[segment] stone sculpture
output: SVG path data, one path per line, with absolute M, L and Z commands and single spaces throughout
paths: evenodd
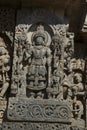
M 73 130 L 73 129 L 77 130 L 84 129 L 85 125 L 85 117 L 84 113 L 85 109 L 84 103 L 85 101 L 84 96 L 85 98 L 85 86 L 83 78 L 84 76 L 85 63 L 83 59 L 76 58 L 74 54 L 74 34 L 66 30 L 66 25 L 55 24 L 55 22 L 49 26 L 50 20 L 47 24 L 38 20 L 38 23 L 36 19 L 35 23 L 32 22 L 32 25 L 26 24 L 27 20 L 24 18 L 24 24 L 17 24 L 15 30 L 14 52 L 13 53 L 12 76 L 11 74 L 11 78 L 9 74 L 11 67 L 11 57 L 9 53 L 8 49 L 5 43 L 3 42 L 0 43 L 0 85 L 1 83 L 0 90 L 0 104 L 2 100 L 7 104 L 5 108 L 0 109 L 2 117 L 0 119 L 4 116 L 4 112 L 6 109 L 6 114 L 5 121 L 3 121 L 2 130 L 12 130 L 19 129 L 34 130 L 32 129 L 39 130 L 43 129 L 46 130 L 60 130 L 58 129 L 65 130 Z M 9 99 L 8 104 L 6 96 L 9 89 Z M 30 23 L 31 23 L 33 17 L 37 17 L 32 15 Z M 9 82 L 11 85 L 10 87 Z M 81 125 L 78 124 L 81 123 Z
M 46 86 L 50 86 L 50 82 L 51 66 L 51 52 L 50 48 L 46 45 L 47 43 L 47 35 L 45 31 L 44 30 L 43 26 L 39 25 L 41 26 L 37 27 L 37 31 L 33 34 L 32 39 L 32 44 L 34 45 L 30 46 L 28 53 L 27 51 L 27 55 L 25 52 L 25 59 L 31 62 L 29 63 L 28 61 L 28 66 L 27 81 L 27 86 L 28 84 L 27 88 L 32 91 L 33 89 L 33 91 L 37 91 L 37 93 L 42 90 L 46 88 Z M 48 84 L 46 83 L 47 81 L 48 83 Z M 48 80 L 47 78 L 48 76 Z

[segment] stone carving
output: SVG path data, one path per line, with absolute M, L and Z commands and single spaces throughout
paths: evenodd
M 74 52 L 74 45 L 73 40 L 74 36 L 73 33 L 69 33 L 65 34 L 68 35 L 66 36 L 70 38 L 66 39 L 67 42 L 66 42 L 64 50 L 64 64 L 65 66 L 64 65 L 65 69 L 68 69 L 69 71 L 70 67 L 70 61 L 72 60 Z
M 2 125 L 4 113 L 6 109 L 7 101 L 3 100 L 0 100 L 0 128 L 2 128 Z
M 50 86 L 50 82 L 51 66 L 51 51 L 49 47 L 47 45 L 47 40 L 48 38 L 46 32 L 44 30 L 43 26 L 39 25 L 41 26 L 37 27 L 37 31 L 33 33 L 32 38 L 32 44 L 33 44 L 29 49 L 29 51 L 25 53 L 25 59 L 31 62 L 27 64 L 31 64 L 29 65 L 28 66 L 27 81 L 28 86 L 26 87 L 30 90 L 34 90 L 35 92 L 35 90 L 39 91 L 44 89 L 45 87 L 46 89 L 46 79 L 48 83 L 47 86 Z M 47 78 L 48 76 L 48 80 Z
M 0 39 L 0 69 L 1 67 L 0 72 L 0 97 L 3 98 L 9 86 L 9 81 L 10 81 L 8 73 L 9 73 L 10 69 L 10 56 L 7 49 L 5 44 L 3 40 L 4 39 Z
M 82 83 L 82 74 L 78 73 L 75 73 L 74 76 L 74 84 L 72 88 L 73 94 L 75 99 L 76 95 L 78 95 L 80 94 L 80 92 L 84 92 L 84 87 Z M 84 96 L 84 93 L 83 94 Z
M 74 34 L 67 31 L 68 30 L 66 25 L 55 24 L 51 24 L 50 21 L 46 23 L 42 20 L 44 22 L 38 22 L 45 17 L 39 14 L 38 18 L 40 19 L 37 22 L 36 18 L 37 10 L 36 13 L 33 13 L 29 22 L 24 19 L 17 20 L 17 24 L 15 30 L 14 52 L 13 57 L 12 75 L 10 96 L 7 107 L 6 119 L 3 123 L 3 130 L 14 129 L 12 130 L 19 129 L 29 129 L 42 130 L 40 129 L 55 130 L 61 129 L 72 130 L 83 129 L 85 126 L 85 104 L 84 106 L 85 101 L 84 96 L 85 98 L 85 87 L 83 78 L 84 76 L 85 63 L 83 59 L 76 58 L 74 54 Z M 6 63 L 2 68 L 1 73 L 3 75 L 4 83 L 7 83 L 4 88 L 3 84 L 0 91 L 3 98 L 9 86 L 10 79 L 9 74 L 10 67 L 6 66 L 10 61 L 10 56 L 6 47 L 6 45 L 4 48 L 6 51 L 1 58 L 6 57 Z M 34 22 L 32 22 L 32 16 L 34 19 L 34 15 L 35 17 Z M 5 68 L 4 72 L 2 70 Z M 44 9 L 43 12 L 44 14 Z
M 85 68 L 85 81 L 86 79 L 85 84 L 85 89 L 86 93 L 85 91 L 86 95 L 87 98 L 87 58 L 84 60 L 86 61 Z M 86 99 L 86 103 L 87 105 L 87 101 Z M 87 110 L 87 107 L 86 108 Z M 86 114 L 87 114 L 87 113 L 86 112 Z M 86 115 L 86 117 L 87 117 L 87 116 Z M 87 125 L 87 122 L 86 123 Z
M 5 122 L 3 125 L 3 130 L 13 130 L 17 129 L 22 130 L 26 129 L 26 130 L 30 129 L 30 130 L 34 129 L 38 130 L 42 129 L 42 130 L 46 129 L 44 130 L 50 130 L 48 129 L 53 130 L 60 130 L 58 129 L 65 130 L 85 130 L 83 128 L 75 127 L 76 126 L 71 126 L 67 124 L 65 124 L 59 123 L 61 124 L 53 123 L 37 123 L 39 124 L 35 123 L 30 123 L 24 122 L 20 123 L 16 122 L 18 123 Z
M 9 82 L 10 80 L 9 76 L 10 66 L 10 55 L 4 42 L 2 38 L 0 40 L 0 69 L 1 67 L 0 72 L 0 98 L 3 98 L 4 97 L 9 86 Z
M 25 26 L 17 26 L 16 31 L 16 37 L 14 49 L 13 71 L 12 75 L 12 79 L 11 92 L 14 96 L 18 96 L 16 100 L 16 98 L 12 99 L 9 100 L 8 109 L 8 119 L 13 120 L 17 120 L 22 121 L 23 118 L 28 121 L 44 121 L 44 120 L 48 121 L 52 121 L 53 118 L 53 122 L 58 121 L 58 123 L 61 119 L 61 117 L 55 115 L 59 115 L 59 113 L 55 114 L 56 110 L 53 107 L 54 102 L 50 104 L 52 108 L 47 110 L 47 114 L 48 112 L 50 116 L 50 120 L 48 116 L 47 118 L 46 111 L 44 105 L 47 99 L 48 104 L 47 102 L 45 105 L 49 108 L 49 104 L 53 99 L 53 102 L 57 101 L 62 105 L 54 106 L 56 107 L 58 111 L 62 107 L 63 103 L 63 102 L 67 103 L 67 108 L 63 107 L 63 109 L 67 109 L 67 112 L 70 116 L 72 124 L 73 124 L 73 120 L 77 120 L 81 119 L 83 122 L 83 115 L 84 111 L 83 102 L 85 100 L 81 99 L 84 95 L 83 75 L 84 67 L 85 62 L 81 59 L 75 59 L 73 55 L 74 51 L 73 38 L 73 33 L 70 33 L 65 30 L 64 26 L 59 25 L 57 26 L 53 26 L 54 30 L 54 35 L 52 36 L 51 37 L 50 32 L 45 30 L 45 25 L 42 23 L 37 23 L 36 25 L 32 25 L 31 28 L 29 25 Z M 39 108 L 35 107 L 35 116 L 30 116 L 33 114 L 29 114 L 30 111 L 33 112 L 33 107 L 31 110 L 30 106 L 34 107 L 35 101 L 38 107 Z M 20 96 L 24 96 L 26 100 L 18 98 L 18 97 L 22 97 Z M 27 107 L 27 103 L 23 103 L 26 105 L 22 105 L 22 103 L 27 101 L 29 105 Z M 21 107 L 19 111 L 18 109 L 19 105 L 19 103 Z M 32 30 L 32 27 L 34 31 L 29 31 L 29 29 Z M 71 111 L 68 111 L 69 107 Z M 18 102 L 15 101 L 18 100 Z M 15 110 L 15 112 L 12 111 Z M 25 111 L 26 108 L 26 113 Z
M 56 98 L 61 100 L 62 98 L 63 100 L 63 95 L 62 97 L 63 93 L 62 95 L 63 92 L 61 84 L 63 77 L 63 55 L 62 55 L 64 51 L 63 42 L 60 37 L 60 35 L 56 32 L 52 39 L 52 46 L 51 44 L 53 56 L 53 62 L 52 60 L 53 64 L 52 71 L 53 71 L 53 75 L 51 79 L 52 80 L 51 85 L 47 88 L 48 98 L 54 98 L 55 99 Z
M 71 112 L 69 107 L 67 103 L 65 102 L 59 102 L 55 100 L 56 101 L 52 102 L 53 101 L 52 99 L 47 101 L 46 99 L 42 100 L 40 98 L 38 99 L 33 99 L 33 101 L 31 97 L 31 99 L 25 98 L 26 99 L 21 98 L 17 99 L 19 98 L 13 98 L 12 100 L 12 97 L 9 101 L 8 109 L 7 118 L 10 120 L 17 121 L 15 120 L 23 121 L 21 120 L 30 121 L 43 121 L 52 122 L 50 121 L 55 122 L 69 122 L 70 120 L 70 114 Z
M 4 41 L 4 40 L 1 36 L 0 39 L 0 126 L 1 126 L 3 119 L 7 104 L 7 92 L 9 88 L 10 84 L 10 74 L 9 76 L 10 72 L 11 64 L 10 63 L 10 59 L 11 59 L 8 46 Z

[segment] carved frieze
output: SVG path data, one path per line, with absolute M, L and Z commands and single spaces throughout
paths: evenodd
M 45 122 L 43 121 L 50 122 L 62 122 L 66 123 L 68 122 L 69 124 L 71 116 L 71 114 L 70 116 L 71 112 L 67 102 L 59 102 L 55 100 L 54 101 L 52 100 L 34 99 L 30 98 L 32 99 L 24 98 L 25 99 L 21 98 L 14 98 L 12 99 L 13 98 L 9 99 L 9 103 L 7 113 L 7 118 L 12 121 L 12 120 L 14 121 L 18 120 L 16 121 L 24 121 L 22 120 L 28 121 Z

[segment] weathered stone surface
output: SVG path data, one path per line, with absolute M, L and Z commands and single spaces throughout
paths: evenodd
M 12 121 L 22 121 L 26 120 L 24 121 L 42 122 L 46 121 L 47 122 L 70 122 L 71 115 L 69 114 L 71 113 L 70 108 L 67 102 L 64 102 L 60 101 L 60 102 L 56 100 L 48 100 L 33 99 L 33 101 L 31 97 L 31 99 L 25 98 L 11 98 L 10 97 L 9 102 L 7 113 L 7 118 Z
M 5 27 L 5 33 L 1 32 L 0 53 L 0 68 L 1 66 L 0 73 L 0 103 L 2 103 L 2 107 L 0 107 L 1 116 L 0 114 L 1 124 L 2 130 L 14 130 L 18 129 L 35 130 L 43 130 L 41 129 L 48 130 L 60 130 L 58 129 L 67 130 L 81 130 L 85 129 L 86 119 L 85 115 L 86 113 L 86 83 L 84 79 L 86 79 L 86 64 L 85 59 L 82 53 L 80 54 L 83 50 L 79 49 L 74 43 L 74 33 L 69 32 L 69 26 L 65 25 L 65 20 L 57 14 L 57 11 L 53 9 L 39 8 L 31 8 L 24 10 L 26 9 L 18 10 L 14 34 L 15 37 L 13 37 L 13 26 L 11 27 L 11 22 Z M 12 38 L 14 38 L 14 44 L 12 44 Z M 10 31 L 10 36 L 8 31 L 8 27 Z M 12 48 L 15 48 L 12 54 Z M 79 12 L 80 8 L 76 11 Z M 12 28 L 12 36 L 11 34 L 11 30 Z M 3 31 L 3 25 L 2 28 Z
M 15 123 L 9 122 L 4 122 L 3 125 L 3 130 L 16 130 L 14 129 L 22 130 L 26 130 L 24 129 L 29 130 L 34 130 L 32 129 L 39 130 L 45 130 L 43 129 L 48 130 L 61 130 L 59 129 L 64 130 L 84 130 L 84 128 L 81 128 L 80 126 L 80 128 L 76 126 L 71 126 L 67 124 L 65 124 L 59 123 L 61 124 L 55 123 L 32 123 L 24 122 L 20 123 L 16 122 Z

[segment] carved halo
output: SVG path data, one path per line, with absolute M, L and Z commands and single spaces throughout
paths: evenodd
M 39 36 L 43 37 L 44 41 L 44 45 L 46 46 L 50 46 L 51 42 L 51 37 L 47 31 L 45 31 L 43 26 L 41 25 L 38 26 L 36 31 L 32 33 L 32 32 L 27 33 L 27 39 L 30 44 L 32 44 L 33 43 L 35 38 Z M 30 37 L 31 37 L 31 38 L 30 39 Z

